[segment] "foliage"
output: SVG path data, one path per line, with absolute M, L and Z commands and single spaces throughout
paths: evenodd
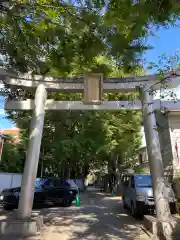
M 180 178 L 179 173 L 173 180 L 174 183 L 176 183 L 180 184 Z
M 0 4 L 0 53 L 3 55 L 2 64 L 23 72 L 30 70 L 43 74 L 49 73 L 53 69 L 57 75 L 66 75 L 74 72 L 74 66 L 79 67 L 78 72 L 83 72 L 89 69 L 100 72 L 109 68 L 105 64 L 101 64 L 96 60 L 100 56 L 104 56 L 112 60 L 119 66 L 125 70 L 131 72 L 133 68 L 139 66 L 141 59 L 141 54 L 150 47 L 145 44 L 146 37 L 152 32 L 152 25 L 160 26 L 161 25 L 175 24 L 175 20 L 179 15 L 179 5 L 177 0 L 168 0 L 137 1 L 111 0 L 107 2 L 102 0 L 94 1 L 78 1 L 55 1 L 39 0 L 35 1 L 23 0 L 17 0 L 9 1 L 3 0 Z
M 135 167 L 135 173 L 138 174 L 149 174 L 149 171 L 142 169 L 137 167 L 136 169 Z
M 141 54 L 150 47 L 145 44 L 146 37 L 151 34 L 152 24 L 158 26 L 162 25 L 175 24 L 174 20 L 179 14 L 178 1 L 172 0 L 135 1 L 111 0 L 106 4 L 104 0 L 94 1 L 54 1 L 40 0 L 34 1 L 19 0 L 0 2 L 0 52 L 3 56 L 2 65 L 23 72 L 31 70 L 35 73 L 66 76 L 80 75 L 86 71 L 101 72 L 106 76 L 122 76 L 127 72 L 136 75 L 138 69 L 142 74 L 141 63 Z M 133 155 L 140 144 L 139 128 L 142 114 L 131 111 L 111 112 L 94 112 L 70 111 L 62 113 L 52 112 L 47 112 L 45 121 L 44 134 L 42 142 L 40 161 L 49 174 L 68 175 L 70 170 L 72 175 L 86 173 L 89 169 L 107 164 L 111 154 L 118 155 L 120 164 L 134 162 Z M 9 112 L 9 119 L 13 120 L 24 131 L 23 139 L 25 143 L 28 135 L 31 116 L 27 113 Z M 130 94 L 109 94 L 104 97 L 110 100 L 134 100 L 138 96 Z M 81 99 L 81 95 L 52 93 L 49 98 L 65 100 Z M 30 98 L 34 96 L 34 91 L 26 91 L 26 97 Z M 19 154 L 18 150 L 12 146 L 11 151 Z M 20 164 L 17 157 L 17 170 Z M 9 161 L 9 155 L 3 161 Z
M 71 176 L 82 175 L 86 175 L 91 168 L 99 168 L 100 166 L 107 165 L 108 160 L 111 153 L 117 154 L 121 155 L 122 162 L 125 157 L 127 162 L 139 146 L 140 142 L 139 130 L 141 118 L 141 114 L 133 111 L 114 111 L 108 112 L 104 111 L 100 112 L 86 111 L 69 111 L 53 112 L 47 111 L 45 119 L 44 132 L 41 149 L 40 162 L 40 168 L 42 165 L 45 173 L 46 169 L 46 174 L 53 175 L 53 174 L 62 176 L 71 174 Z M 29 112 L 19 112 L 13 111 L 8 113 L 8 116 L 11 121 L 14 121 L 19 128 L 24 130 L 25 137 L 28 138 L 31 115 Z M 96 60 L 101 64 L 107 65 L 110 70 L 109 76 L 116 77 L 124 75 L 122 70 L 117 67 L 114 62 L 109 60 L 105 57 L 100 57 Z M 82 100 L 82 94 L 49 93 L 48 98 L 56 100 Z M 104 94 L 104 99 L 109 100 L 123 100 L 132 101 L 137 98 L 137 94 L 127 93 L 115 94 Z M 34 90 L 26 90 L 25 98 L 34 98 Z M 79 71 L 78 67 L 73 69 L 75 73 Z M 139 68 L 137 71 L 143 73 L 143 70 Z M 131 72 L 136 76 L 137 72 Z
M 86 111 L 68 111 L 54 112 L 48 111 L 46 115 L 44 128 L 44 132 L 41 149 L 40 164 L 43 161 L 44 172 L 46 168 L 46 174 L 55 175 L 76 177 L 78 175 L 86 175 L 91 168 L 98 168 L 104 165 L 107 165 L 108 160 L 112 152 L 122 156 L 122 165 L 123 163 L 123 157 L 130 158 L 139 146 L 140 144 L 140 138 L 139 134 L 140 126 L 141 114 L 130 111 L 114 111 L 108 112 L 104 111 L 100 112 Z M 24 130 L 24 133 L 27 139 L 29 132 L 29 128 L 31 117 L 30 113 L 20 112 L 14 112 L 9 113 L 9 118 L 15 122 L 19 128 Z M 79 95 L 65 94 L 53 94 L 53 97 L 57 100 L 70 100 L 79 98 Z M 106 98 L 120 97 L 120 94 L 106 95 Z M 125 94 L 121 96 L 123 99 L 131 97 Z
M 0 165 L 0 171 L 5 172 L 13 172 L 22 173 L 24 165 L 25 157 L 25 143 L 23 138 L 22 136 L 22 140 L 18 143 L 13 143 L 13 141 L 9 140 L 5 140 L 4 142 L 2 154 Z

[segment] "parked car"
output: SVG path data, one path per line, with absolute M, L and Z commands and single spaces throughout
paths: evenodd
M 21 185 L 22 174 L 16 173 L 8 173 L 0 172 L 0 193 L 3 189 L 7 188 L 11 188 L 18 187 Z
M 146 214 L 150 213 L 154 213 L 155 208 L 155 204 L 153 195 L 152 180 L 152 176 L 149 174 L 128 174 L 130 173 L 126 174 L 122 177 L 122 196 L 123 204 L 124 208 L 128 208 L 131 209 L 132 216 L 135 217 L 140 217 Z M 165 193 L 169 200 L 169 203 L 172 214 L 176 212 L 176 201 L 174 193 L 169 183 L 167 181 L 166 183 L 166 191 Z
M 88 186 L 93 186 L 94 185 L 94 181 L 92 180 L 88 180 Z
M 75 199 L 79 191 L 77 186 L 74 182 L 73 180 L 58 179 L 52 178 L 37 178 L 35 182 L 35 187 L 34 200 L 33 205 L 36 206 L 36 205 L 40 206 L 44 204 L 52 204 L 50 205 L 56 204 L 60 204 L 64 206 L 70 206 Z M 20 193 L 21 189 L 20 187 L 16 187 L 16 188 L 5 189 L 1 192 L 0 199 L 1 202 L 4 208 L 10 210 L 10 209 L 14 209 L 18 207 Z
M 78 187 L 80 192 L 83 192 L 84 191 L 86 187 L 83 179 L 73 179 L 73 180 Z

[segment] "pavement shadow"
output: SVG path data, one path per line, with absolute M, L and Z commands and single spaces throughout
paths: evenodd
M 33 214 L 40 214 L 44 215 L 44 219 L 45 227 L 41 234 L 35 237 L 30 238 L 26 238 L 4 237 L 0 238 L 0 240 L 43 240 L 41 239 L 54 240 L 58 239 L 65 240 L 109 240 L 122 239 L 126 240 L 139 239 L 145 240 L 151 238 L 140 237 L 141 232 L 141 222 L 137 221 L 130 216 L 128 212 L 123 209 L 121 199 L 120 197 L 114 197 L 110 194 L 100 192 L 96 189 L 95 191 L 90 189 L 84 193 L 81 193 L 81 203 L 80 207 L 72 206 L 68 208 L 61 207 L 57 207 L 38 209 L 33 209 Z M 2 214 L 0 211 L 0 216 L 5 215 L 10 221 L 15 213 L 11 212 L 2 211 Z
M 82 200 L 82 203 L 80 207 L 61 208 L 43 209 L 43 213 L 45 217 L 45 223 L 47 227 L 49 226 L 53 227 L 52 233 L 59 234 L 60 237 L 62 233 L 63 235 L 68 237 L 62 239 L 72 240 L 87 239 L 85 240 L 92 239 L 102 240 L 123 239 L 129 240 L 136 239 L 140 239 L 147 240 L 144 238 L 140 238 L 140 229 L 141 223 L 132 218 L 122 207 L 122 203 L 120 198 L 113 197 L 108 194 L 100 193 L 96 191 L 96 192 L 88 194 L 87 193 L 81 196 Z

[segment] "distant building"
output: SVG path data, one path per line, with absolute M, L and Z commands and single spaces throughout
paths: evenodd
M 14 143 L 18 143 L 20 140 L 20 129 L 18 128 L 11 128 L 9 129 L 4 129 L 2 130 L 2 134 L 6 136 L 7 135 L 12 137 L 12 140 L 9 140 Z
M 161 150 L 161 154 L 163 162 L 164 168 L 165 176 L 167 176 L 170 180 L 180 174 L 180 111 L 169 111 L 167 115 L 164 115 L 160 113 L 156 113 L 156 119 L 158 130 L 160 144 Z M 149 168 L 147 151 L 146 144 L 143 143 L 139 150 L 138 151 L 138 159 L 139 165 L 144 169 L 145 167 L 145 169 Z

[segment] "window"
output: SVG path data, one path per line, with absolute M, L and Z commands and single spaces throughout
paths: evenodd
M 54 186 L 53 181 L 52 179 L 48 179 L 44 184 L 45 187 L 53 187 Z
M 140 188 L 143 187 L 152 187 L 152 179 L 151 175 L 147 175 L 149 174 L 145 175 L 137 175 L 135 176 L 135 180 L 136 186 Z
M 123 186 L 124 184 L 124 186 L 128 186 L 129 184 L 130 177 L 128 176 L 124 176 Z
M 61 187 L 62 185 L 62 180 L 61 179 L 58 179 L 54 180 L 54 186 L 57 187 Z
M 73 188 L 78 188 L 75 182 L 73 181 L 75 180 L 67 180 L 68 187 L 69 186 L 71 186 Z
M 37 178 L 35 183 L 35 187 L 39 188 L 40 187 L 43 185 L 44 185 L 44 184 L 47 180 L 48 179 L 38 178 Z
M 72 187 L 76 186 L 76 185 L 73 180 L 58 179 L 57 179 L 55 180 L 54 181 L 54 185 L 57 187 Z
M 143 163 L 143 159 L 142 154 L 139 154 L 139 163 L 142 164 Z
M 135 186 L 134 176 L 132 176 L 131 179 L 131 187 L 134 188 Z
M 35 183 L 35 187 L 37 187 L 38 188 L 43 186 L 48 187 L 53 187 L 53 183 L 52 179 L 49 179 L 37 178 Z
M 144 157 L 144 162 L 148 162 L 148 157 L 147 152 L 145 152 Z
M 68 187 L 70 186 L 69 182 L 67 180 L 63 180 L 65 181 L 62 181 L 62 185 Z

